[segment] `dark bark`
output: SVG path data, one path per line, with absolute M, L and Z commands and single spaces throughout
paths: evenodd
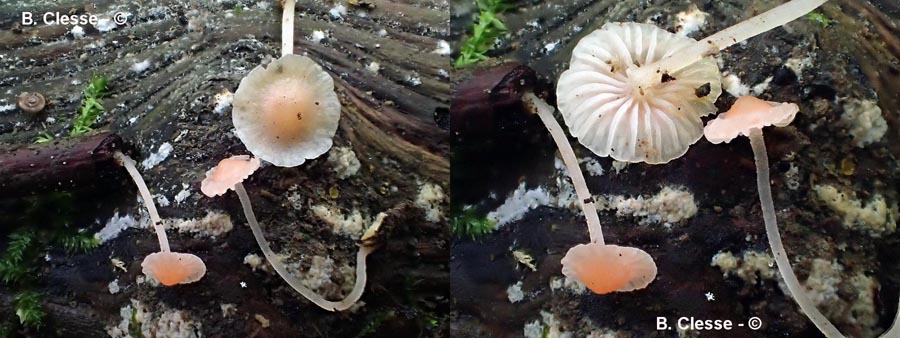
M 8 145 L 0 145 L 0 199 L 19 198 L 24 195 L 36 194 L 59 190 L 59 188 L 65 186 L 71 191 L 77 191 L 96 188 L 110 178 L 112 173 L 123 169 L 112 156 L 115 151 L 124 151 L 122 139 L 117 135 L 104 132 L 84 137 L 62 139 L 40 144 L 30 144 L 13 148 Z

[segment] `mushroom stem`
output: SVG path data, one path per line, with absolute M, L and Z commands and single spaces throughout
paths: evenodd
M 760 128 L 752 128 L 749 137 L 754 154 L 757 173 L 757 182 L 761 206 L 768 239 L 776 261 L 778 269 L 789 291 L 802 310 L 820 331 L 828 338 L 837 337 L 844 337 L 838 330 L 817 308 L 807 295 L 805 288 L 801 285 L 792 269 L 781 239 L 778 228 L 770 184 L 768 159 L 762 131 Z
M 282 56 L 293 54 L 294 26 L 295 0 L 284 0 L 283 3 L 282 35 Z
M 137 169 L 133 160 L 122 152 L 116 151 L 113 156 L 124 166 L 136 185 L 149 214 L 157 235 L 161 252 L 169 252 L 170 249 L 166 233 L 157 210 L 151 194 L 146 184 Z
M 574 152 L 567 138 L 565 133 L 553 115 L 554 109 L 532 92 L 528 92 L 523 95 L 523 101 L 532 112 L 538 115 L 550 133 L 556 144 L 570 176 L 587 222 L 590 238 L 593 243 L 605 244 L 603 236 L 600 222 L 592 196 L 588 188 Z
M 366 270 L 366 257 L 375 250 L 375 246 L 361 245 L 356 256 L 357 263 L 356 270 L 356 278 L 353 290 L 342 300 L 337 302 L 329 301 L 325 299 L 310 289 L 302 285 L 301 281 L 289 273 L 286 268 L 271 249 L 257 221 L 251 205 L 249 197 L 242 183 L 238 183 L 233 187 L 239 197 L 244 212 L 256 240 L 262 251 L 269 262 L 278 274 L 295 290 L 309 300 L 323 309 L 330 311 L 342 311 L 348 309 L 360 299 L 363 293 L 367 279 Z
M 814 10 L 824 4 L 828 0 L 793 0 L 768 11 L 727 28 L 699 41 L 691 46 L 671 54 L 671 55 L 643 68 L 648 75 L 654 73 L 661 74 L 672 74 L 700 60 L 705 57 L 743 41 L 792 21 Z

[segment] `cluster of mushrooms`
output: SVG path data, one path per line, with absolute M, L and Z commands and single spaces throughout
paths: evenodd
M 252 155 L 240 155 L 224 159 L 207 172 L 201 184 L 201 192 L 208 197 L 222 195 L 231 189 L 237 193 L 252 232 L 267 260 L 278 274 L 300 294 L 323 309 L 330 311 L 342 311 L 350 308 L 361 298 L 366 284 L 366 257 L 377 248 L 376 234 L 387 214 L 380 212 L 359 240 L 355 286 L 342 301 L 330 301 L 304 286 L 299 279 L 291 274 L 269 246 L 252 209 L 249 197 L 242 183 L 259 168 L 262 160 L 279 167 L 296 167 L 327 152 L 332 146 L 332 140 L 338 127 L 341 105 L 335 92 L 333 79 L 321 67 L 308 57 L 293 54 L 293 26 L 294 0 L 285 0 L 282 31 L 282 56 L 265 67 L 261 65 L 253 69 L 240 83 L 234 96 L 232 118 L 236 134 Z M 133 159 L 118 151 L 115 156 L 127 170 L 135 182 L 148 211 L 160 243 L 160 252 L 148 255 L 142 263 L 143 272 L 167 286 L 197 282 L 206 274 L 206 266 L 200 258 L 192 254 L 171 252 L 165 231 L 149 190 L 138 172 Z
M 827 0 L 794 0 L 698 41 L 671 33 L 651 24 L 633 23 L 608 23 L 581 39 L 574 48 L 569 67 L 558 79 L 556 91 L 558 108 L 570 132 L 584 146 L 599 156 L 609 156 L 618 161 L 664 164 L 685 154 L 690 146 L 704 136 L 712 143 L 727 143 L 741 135 L 749 137 L 755 158 L 759 195 L 768 239 L 780 273 L 791 296 L 814 324 L 827 337 L 844 337 L 815 306 L 793 272 L 779 234 L 769 180 L 769 169 L 762 129 L 768 126 L 784 127 L 792 121 L 800 109 L 797 104 L 769 102 L 750 96 L 740 97 L 729 110 L 703 126 L 702 117 L 716 112 L 715 103 L 722 91 L 720 70 L 713 56 L 723 49 L 799 18 L 824 4 Z M 555 142 L 572 181 L 586 220 L 591 243 L 573 246 L 561 261 L 563 274 L 581 282 L 596 294 L 637 290 L 647 287 L 656 277 L 657 269 L 652 256 L 638 248 L 605 244 L 596 209 L 575 155 L 562 128 L 554 118 L 554 109 L 530 91 L 521 94 L 524 105 L 542 120 Z M 900 325 L 896 321 L 882 337 L 900 337 Z

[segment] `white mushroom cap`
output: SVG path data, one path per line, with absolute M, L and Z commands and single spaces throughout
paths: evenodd
M 243 79 L 234 95 L 232 119 L 237 135 L 252 154 L 277 166 L 290 167 L 299 165 L 328 151 L 332 145 L 332 139 L 337 129 L 340 116 L 340 103 L 335 93 L 333 80 L 321 67 L 308 57 L 290 54 L 273 61 L 267 67 L 257 66 Z
M 557 103 L 571 134 L 595 154 L 626 162 L 666 163 L 685 154 L 689 146 L 704 135 L 701 117 L 716 111 L 714 103 L 721 93 L 721 78 L 716 61 L 711 57 L 706 57 L 672 74 L 651 76 L 638 76 L 640 67 L 674 54 L 680 49 L 696 44 L 695 40 L 668 32 L 650 24 L 630 23 L 607 23 L 600 29 L 589 34 L 579 41 L 574 49 L 569 69 L 561 75 L 557 85 Z
M 566 276 L 580 281 L 595 293 L 600 294 L 615 292 L 626 292 L 645 288 L 654 280 L 657 274 L 657 267 L 651 256 L 643 250 L 637 248 L 595 243 L 577 245 L 569 250 L 561 262 L 563 266 L 562 271 Z
M 158 252 L 146 256 L 141 265 L 143 274 L 152 276 L 161 283 L 166 286 L 171 286 L 177 284 L 186 284 L 198 281 L 206 274 L 206 267 L 201 258 L 191 254 L 171 252 Z
M 237 184 L 242 182 L 260 167 L 260 161 L 247 155 L 239 155 L 227 158 L 220 161 L 217 166 L 212 168 L 206 172 L 206 177 L 201 184 L 201 192 L 208 197 L 222 195 Z
M 762 128 L 773 125 L 779 127 L 784 127 L 791 123 L 800 109 L 796 104 L 790 103 L 767 102 L 752 96 L 739 97 L 727 112 L 719 115 L 716 119 L 709 121 L 704 130 L 705 137 L 712 143 L 716 144 L 724 142 L 729 142 L 740 135 L 749 136 L 751 129 Z

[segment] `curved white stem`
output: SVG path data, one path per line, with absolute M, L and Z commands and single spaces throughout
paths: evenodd
M 844 337 L 832 323 L 817 309 L 815 305 L 807 295 L 805 288 L 801 285 L 792 269 L 781 239 L 777 224 L 774 206 L 769 179 L 769 167 L 767 154 L 762 132 L 760 128 L 752 128 L 749 137 L 754 154 L 757 173 L 757 182 L 761 206 L 768 239 L 779 271 L 790 293 L 801 309 L 820 331 L 828 338 Z
M 539 98 L 533 92 L 529 92 L 523 95 L 523 100 L 531 111 L 538 115 L 549 131 L 556 144 L 570 176 L 587 222 L 591 242 L 605 244 L 599 219 L 593 199 L 586 184 L 585 180 L 572 147 L 569 143 L 565 133 L 553 115 L 555 109 Z
M 282 56 L 288 55 L 293 53 L 294 29 L 295 0 L 284 0 L 283 7 L 282 32 Z
M 356 256 L 357 263 L 356 270 L 356 278 L 353 290 L 342 300 L 337 302 L 329 301 L 303 285 L 300 280 L 290 274 L 284 265 L 270 248 L 257 221 L 248 196 L 242 184 L 238 183 L 234 188 L 239 197 L 244 212 L 255 238 L 268 261 L 279 275 L 296 291 L 315 304 L 328 311 L 340 311 L 348 309 L 360 299 L 363 293 L 367 279 L 366 272 L 366 257 L 376 248 L 364 245 L 360 246 Z
M 156 232 L 161 250 L 163 252 L 169 252 L 170 249 L 166 233 L 155 205 L 150 192 L 148 188 L 137 169 L 134 161 L 129 157 L 121 152 L 118 151 L 114 153 L 114 157 L 121 162 L 135 183 L 147 209 Z
M 700 60 L 705 57 L 743 41 L 792 21 L 814 10 L 824 4 L 828 0 L 793 0 L 775 8 L 718 32 L 688 47 L 674 53 L 670 56 L 642 68 L 640 72 L 647 76 L 655 73 L 658 78 L 664 74 L 672 74 Z

